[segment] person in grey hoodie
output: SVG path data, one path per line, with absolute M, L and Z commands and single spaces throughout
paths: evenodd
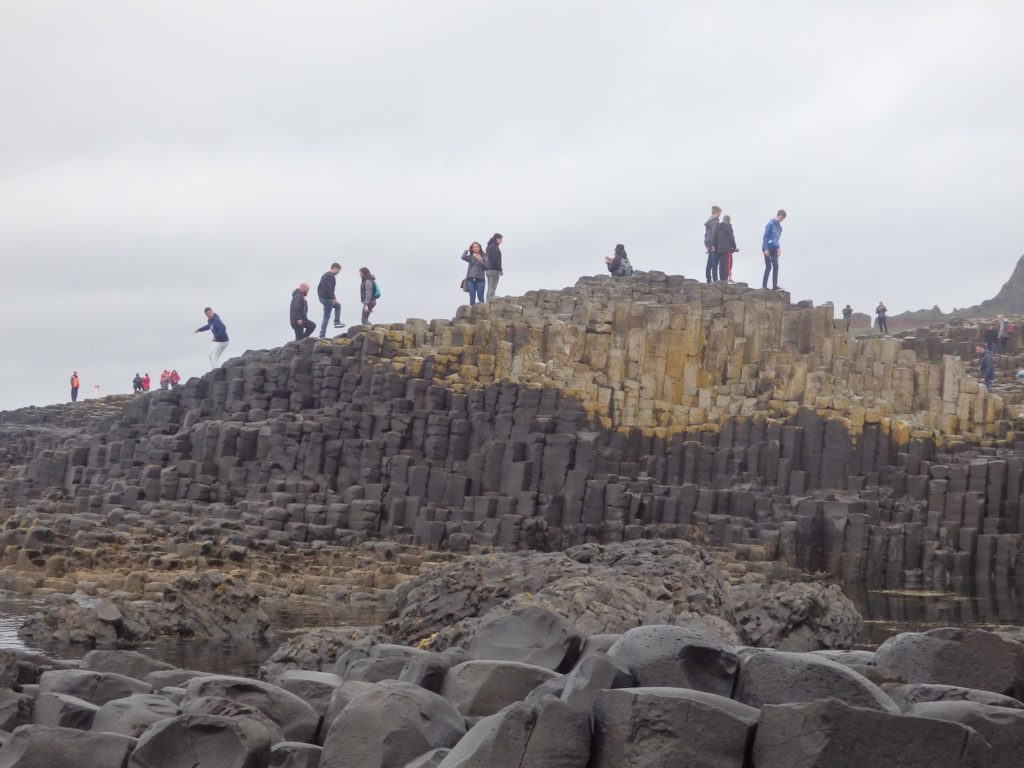
M 704 244 L 707 255 L 706 274 L 706 281 L 709 283 L 716 281 L 718 277 L 719 258 L 716 252 L 716 237 L 720 222 L 721 208 L 716 205 L 711 208 L 711 216 L 705 223 L 705 229 Z
M 466 278 L 466 287 L 469 294 L 470 306 L 474 305 L 478 301 L 484 303 L 485 272 L 486 268 L 486 259 L 480 244 L 474 241 L 461 256 L 462 260 L 468 262 Z
M 366 326 L 370 315 L 375 308 L 377 293 L 375 277 L 367 267 L 361 267 L 359 271 L 361 280 L 360 283 L 360 301 L 362 305 L 362 312 L 361 323 Z
M 486 296 L 486 301 L 489 302 L 494 298 L 496 289 L 500 278 L 503 274 L 502 263 L 502 254 L 500 248 L 504 236 L 499 233 L 495 233 L 487 242 L 485 254 Z

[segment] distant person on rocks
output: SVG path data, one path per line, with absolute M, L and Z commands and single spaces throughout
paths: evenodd
M 633 269 L 623 244 L 616 244 L 613 257 L 605 257 L 606 266 L 612 277 L 628 277 L 633 275 Z
M 167 390 L 169 387 L 170 372 L 165 369 L 161 374 L 159 378 L 159 386 L 161 390 Z
M 985 345 L 990 352 L 995 353 L 998 341 L 998 331 L 996 325 L 993 323 L 986 327 L 983 333 L 983 337 Z
M 176 370 L 172 369 L 169 376 L 169 384 L 171 389 L 176 388 L 180 383 L 181 378 Z
M 738 251 L 730 215 L 724 215 L 715 232 L 715 249 L 718 280 L 732 282 L 732 258 L 734 253 Z
M 719 218 L 721 214 L 721 208 L 716 205 L 711 207 L 711 216 L 705 223 L 705 227 L 704 244 L 707 255 L 706 270 L 706 282 L 710 283 L 718 280 L 718 274 L 719 262 L 716 252 L 716 241 L 717 231 L 720 225 Z
M 503 276 L 502 257 L 500 246 L 503 240 L 503 235 L 499 233 L 494 233 L 487 243 L 485 253 L 486 301 L 490 302 L 494 297 L 500 277 Z
M 1024 384 L 1024 368 L 1022 368 L 1017 371 L 1016 378 L 1018 382 Z
M 133 387 L 133 393 L 139 393 L 143 391 L 143 382 L 142 378 L 138 372 L 134 376 L 132 383 Z
M 308 319 L 308 304 L 306 298 L 309 291 L 308 283 L 303 282 L 293 291 L 290 306 L 290 322 L 295 335 L 295 340 L 301 340 L 310 336 L 316 329 L 316 324 Z
M 142 379 L 142 391 L 146 392 L 150 391 L 151 384 L 151 380 L 150 376 L 147 372 Z
M 219 316 L 209 307 L 205 307 L 204 312 L 207 318 L 207 324 L 197 329 L 195 333 L 203 332 L 207 330 L 212 331 L 213 341 L 209 355 L 209 359 L 212 369 L 217 367 L 220 358 L 228 346 L 229 340 L 225 325 Z
M 781 253 L 780 241 L 782 233 L 781 222 L 787 217 L 786 210 L 780 209 L 775 216 L 766 224 L 762 242 L 762 248 L 765 264 L 765 269 L 762 282 L 762 288 L 767 290 L 769 274 L 771 275 L 773 285 L 772 290 L 779 290 L 778 282 L 779 260 Z
M 466 278 L 467 289 L 471 306 L 478 302 L 484 303 L 484 299 L 486 264 L 485 256 L 483 250 L 478 242 L 474 241 L 463 253 L 461 258 L 468 263 Z
M 888 333 L 887 320 L 887 308 L 884 302 L 880 301 L 876 308 L 876 326 L 880 333 L 886 334 Z
M 331 268 L 321 276 L 317 291 L 319 300 L 323 307 L 323 318 L 319 336 L 324 339 L 332 311 L 334 315 L 334 329 L 343 329 L 345 324 L 340 322 L 340 312 L 341 306 L 336 297 L 336 276 L 341 270 L 340 264 L 336 262 L 331 264 Z
M 377 285 L 375 277 L 366 266 L 359 269 L 360 277 L 360 301 L 362 305 L 362 309 L 361 324 L 366 325 L 380 295 L 380 291 Z
M 850 331 L 851 324 L 853 311 L 851 305 L 848 304 L 843 308 L 842 313 L 845 323 L 845 327 L 846 333 Z
M 1006 354 L 1009 340 L 1008 324 L 1004 317 L 1001 314 L 997 316 L 998 323 L 997 338 L 999 350 L 1001 354 Z
M 75 370 L 70 378 L 71 402 L 77 402 L 77 400 L 80 384 L 80 380 L 76 370 Z
M 979 356 L 979 381 L 983 382 L 987 389 L 991 391 L 995 376 L 995 365 L 994 358 L 991 351 L 981 345 L 976 345 L 976 352 Z

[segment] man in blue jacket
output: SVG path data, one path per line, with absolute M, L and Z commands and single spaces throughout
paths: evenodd
M 976 352 L 979 356 L 979 380 L 983 382 L 987 390 L 991 391 L 994 380 L 995 372 L 994 358 L 990 350 L 981 345 L 976 345 Z
M 762 289 L 767 289 L 768 275 L 772 274 L 773 290 L 778 290 L 778 272 L 779 266 L 778 261 L 781 254 L 780 241 L 782 230 L 781 222 L 786 218 L 786 210 L 780 209 L 775 216 L 766 225 L 763 237 L 762 248 L 765 264 L 765 269 L 762 284 Z
M 219 317 L 210 307 L 206 307 L 204 311 L 208 320 L 207 324 L 197 329 L 195 333 L 211 330 L 213 335 L 213 340 L 209 357 L 211 368 L 216 368 L 219 360 L 228 345 L 229 339 L 225 325 Z

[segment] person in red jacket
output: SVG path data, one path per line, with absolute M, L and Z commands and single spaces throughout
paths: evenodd
M 172 369 L 169 376 L 169 384 L 171 389 L 173 389 L 179 385 L 181 378 L 177 371 Z
M 148 371 L 142 379 L 142 388 L 143 392 L 148 392 L 150 389 L 151 380 Z

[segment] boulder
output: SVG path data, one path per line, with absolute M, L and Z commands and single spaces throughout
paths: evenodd
M 889 697 L 877 686 L 845 665 L 811 654 L 764 650 L 743 656 L 733 698 L 747 705 L 759 708 L 767 704 L 783 704 L 807 702 L 827 698 L 835 698 L 849 705 L 894 713 L 900 710 Z
M 443 687 L 445 677 L 451 668 L 470 659 L 468 654 L 460 649 L 450 649 L 439 653 L 428 653 L 411 658 L 407 661 L 400 674 L 398 680 L 418 685 L 436 693 L 440 693 Z
M 561 695 L 562 700 L 574 708 L 589 714 L 592 710 L 593 701 L 599 691 L 633 687 L 635 683 L 633 675 L 621 664 L 610 658 L 603 652 L 588 657 L 567 675 Z
M 259 677 L 275 684 L 282 673 L 290 669 L 330 672 L 341 655 L 354 648 L 362 648 L 366 650 L 382 640 L 381 636 L 371 628 L 349 626 L 320 628 L 298 636 L 289 638 L 283 642 L 260 668 Z
M 21 725 L 30 724 L 33 720 L 33 713 L 35 701 L 34 697 L 5 688 L 0 688 L 0 730 L 9 732 Z
M 227 717 L 238 721 L 245 720 L 253 727 L 263 730 L 266 734 L 267 740 L 272 744 L 285 741 L 281 727 L 264 712 L 255 706 L 223 697 L 217 696 L 191 698 L 179 705 L 182 715 Z
M 992 706 L 970 701 L 937 701 L 914 704 L 907 713 L 911 716 L 929 718 L 959 723 L 973 729 L 985 739 L 991 747 L 989 768 L 1019 768 L 1024 758 L 1024 710 Z
M 663 687 L 651 687 L 599 691 L 594 702 L 594 742 L 591 768 L 667 768 L 671 766 L 705 766 L 716 768 L 744 768 L 759 715 L 758 710 L 724 697 L 698 690 Z
M 331 725 L 344 708 L 356 697 L 374 688 L 375 684 L 356 681 L 342 683 L 334 692 L 323 717 L 323 725 L 318 734 L 318 744 L 322 744 L 325 739 Z
M 811 651 L 819 649 L 844 649 L 852 647 L 862 631 L 863 619 L 852 602 L 837 585 L 795 582 L 773 582 L 766 584 L 742 584 L 730 587 L 728 595 L 732 601 L 736 628 L 743 643 L 757 647 L 764 647 L 787 651 Z
M 915 705 L 920 703 L 962 701 L 1001 707 L 1024 710 L 1024 703 L 1014 698 L 989 691 L 965 688 L 956 686 L 918 683 L 904 685 L 889 689 L 887 693 L 900 709 L 905 712 Z
M 353 699 L 334 720 L 327 735 L 319 768 L 400 768 L 432 749 L 451 747 L 465 735 L 465 720 L 445 698 L 412 684 L 390 681 L 375 685 L 369 690 Z
M 322 753 L 321 747 L 314 745 L 298 742 L 280 742 L 271 747 L 269 762 L 270 768 L 318 768 Z
M 875 653 L 876 663 L 901 675 L 912 683 L 941 684 L 992 691 L 1003 695 L 1013 695 L 1018 666 L 1024 663 L 1024 646 L 997 633 L 976 629 L 954 628 L 940 628 L 921 633 L 903 633 L 890 638 L 880 645 Z
M 153 725 L 142 734 L 129 762 L 129 768 L 253 768 L 265 768 L 269 763 L 270 741 L 265 730 L 247 720 L 211 715 L 186 715 L 163 720 Z
M 505 614 L 494 609 L 484 616 L 468 648 L 469 655 L 476 659 L 512 661 L 538 666 L 562 673 L 569 671 L 579 654 L 583 640 L 582 636 L 565 620 L 556 614 L 538 606 L 530 606 Z
M 607 652 L 608 657 L 617 662 L 631 673 L 639 686 L 694 688 L 727 697 L 731 695 L 739 662 L 737 654 L 730 648 L 715 639 L 683 627 L 655 625 L 640 627 L 626 632 Z
M 186 686 L 186 695 L 181 704 L 183 709 L 187 709 L 190 700 L 205 697 L 223 697 L 242 704 L 246 704 L 260 710 L 280 727 L 285 740 L 311 742 L 315 737 L 319 724 L 320 716 L 308 703 L 282 688 L 264 682 L 246 678 L 226 676 L 212 676 L 192 679 Z
M 151 658 L 139 652 L 127 650 L 91 650 L 83 657 L 80 668 L 91 671 L 105 673 L 115 673 L 124 675 L 147 682 L 146 676 L 152 672 L 174 670 L 174 666 Z
M 115 673 L 105 673 L 74 669 L 45 671 L 39 681 L 39 696 L 51 693 L 69 695 L 100 706 L 112 700 L 126 697 L 135 694 L 145 694 L 152 693 L 152 686 L 133 678 Z
M 406 764 L 405 768 L 437 768 L 450 750 L 445 748 L 441 748 L 433 750 Z
M 96 705 L 89 702 L 70 695 L 57 693 L 47 693 L 39 696 L 36 701 L 35 708 L 34 722 L 40 725 L 89 730 L 99 709 Z
M 307 703 L 322 717 L 326 711 L 335 690 L 341 685 L 342 681 L 340 677 L 332 673 L 291 669 L 283 672 L 278 679 L 278 685 Z
M 174 668 L 169 670 L 158 670 L 146 674 L 144 681 L 152 686 L 154 690 L 159 690 L 166 687 L 178 687 L 184 685 L 194 678 L 215 676 L 213 673 L 187 669 Z
M 458 665 L 449 670 L 441 694 L 451 701 L 462 714 L 468 716 L 486 716 L 494 714 L 507 705 L 523 700 L 530 692 L 547 681 L 559 679 L 563 676 L 548 669 L 531 665 L 508 661 L 471 660 Z
M 526 766 L 533 768 L 587 768 L 590 751 L 591 732 L 589 715 L 576 710 L 553 698 L 549 698 L 535 706 L 520 702 L 507 707 L 497 714 L 486 717 L 477 722 L 439 764 L 438 768 L 519 768 Z
M 178 716 L 181 712 L 177 705 L 164 696 L 148 694 L 136 694 L 128 697 L 107 702 L 96 713 L 92 722 L 91 731 L 119 733 L 137 738 L 152 725 L 166 718 Z
M 753 748 L 753 764 L 760 768 L 862 768 L 878 766 L 898 766 L 902 768 L 984 768 L 989 765 L 990 747 L 976 732 L 960 724 L 907 716 L 850 706 L 835 699 L 826 699 L 803 704 L 769 705 L 762 708 Z
M 118 768 L 125 764 L 136 743 L 135 739 L 120 734 L 98 733 L 60 727 L 40 725 L 25 725 L 17 728 L 0 750 L 0 768 Z M 173 768 L 165 764 L 160 768 Z

